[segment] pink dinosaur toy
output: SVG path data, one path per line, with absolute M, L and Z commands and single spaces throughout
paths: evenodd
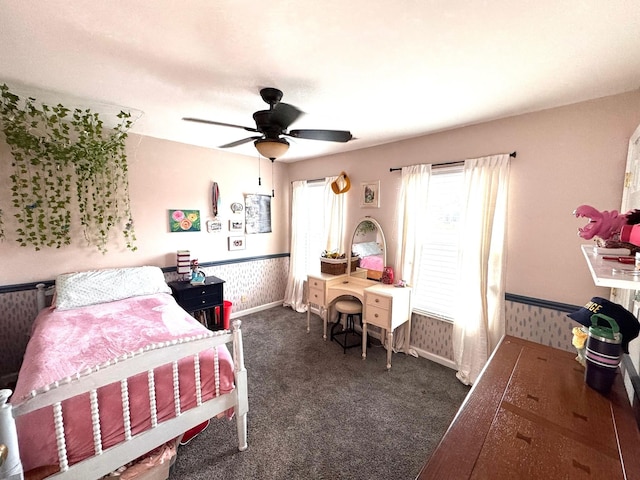
M 583 217 L 589 218 L 590 222 L 584 227 L 578 229 L 578 235 L 583 238 L 588 240 L 596 236 L 605 241 L 611 239 L 614 235 L 619 234 L 622 226 L 628 224 L 628 215 L 638 211 L 631 211 L 624 214 L 619 214 L 617 210 L 607 211 L 600 211 L 589 205 L 581 205 L 573 212 L 576 218 Z

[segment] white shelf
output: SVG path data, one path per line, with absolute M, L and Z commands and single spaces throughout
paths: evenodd
M 634 275 L 635 268 L 633 264 L 625 264 L 615 261 L 603 259 L 603 255 L 597 255 L 594 251 L 594 244 L 580 246 L 584 255 L 596 286 L 636 290 L 640 290 L 640 275 Z

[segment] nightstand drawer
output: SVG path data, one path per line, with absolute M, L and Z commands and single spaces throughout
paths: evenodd
M 209 308 L 213 306 L 219 305 L 222 301 L 220 296 L 216 294 L 210 295 L 203 295 L 192 298 L 186 299 L 182 298 L 180 301 L 180 305 L 187 311 L 192 311 Z
M 370 305 L 381 309 L 390 310 L 391 306 L 391 298 L 383 295 L 371 294 L 368 293 L 366 296 L 366 301 L 367 305 Z
M 194 302 L 199 303 L 202 298 L 207 297 L 208 303 L 220 303 L 223 301 L 222 296 L 222 289 L 217 285 L 202 285 L 200 286 L 194 286 L 191 288 L 179 292 L 179 299 L 185 304 L 190 304 Z

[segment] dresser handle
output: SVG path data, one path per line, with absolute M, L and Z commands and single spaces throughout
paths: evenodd
M 379 315 L 377 313 L 373 315 L 375 316 L 373 317 L 378 318 Z
M 204 295 L 206 292 L 206 290 L 203 290 L 201 293 L 201 295 Z
M 590 474 L 591 473 L 590 468 L 589 466 L 581 463 L 574 459 L 572 459 L 572 463 L 573 467 L 578 469 L 582 470 L 588 474 Z
M 377 303 L 379 303 L 379 299 L 377 298 L 376 297 L 374 301 Z
M 202 300 L 201 303 L 204 304 L 206 303 L 206 300 Z
M 531 444 L 533 438 L 522 434 L 519 432 L 516 433 L 516 438 L 520 439 L 525 441 L 526 443 Z

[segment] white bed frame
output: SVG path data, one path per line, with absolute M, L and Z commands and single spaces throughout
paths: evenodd
M 46 478 L 51 479 L 97 479 L 120 467 L 168 441 L 180 436 L 184 432 L 233 407 L 237 423 L 238 449 L 243 452 L 247 447 L 247 425 L 248 397 L 247 374 L 244 364 L 242 337 L 239 320 L 233 320 L 232 331 L 217 331 L 178 341 L 155 344 L 87 371 L 81 372 L 31 393 L 30 398 L 12 406 L 6 402 L 12 391 L 0 389 L 0 443 L 8 446 L 8 454 L 4 461 L 0 455 L 0 479 L 22 479 L 23 475 L 18 453 L 14 418 L 45 407 L 53 407 L 60 472 Z M 71 466 L 68 463 L 61 402 L 72 397 L 89 392 L 94 436 L 95 455 Z M 232 341 L 235 379 L 235 390 L 203 402 L 201 396 L 199 352 L 219 346 Z M 125 438 L 123 442 L 107 449 L 102 448 L 100 429 L 100 415 L 97 399 L 97 388 L 119 381 L 121 386 Z M 151 428 L 132 436 L 129 414 L 128 378 L 147 371 L 150 403 Z M 173 381 L 176 417 L 159 423 L 156 413 L 154 381 L 153 373 L 156 368 L 169 363 L 173 364 Z M 194 360 L 197 406 L 182 413 L 180 406 L 179 381 L 177 369 L 178 360 L 189 356 Z

